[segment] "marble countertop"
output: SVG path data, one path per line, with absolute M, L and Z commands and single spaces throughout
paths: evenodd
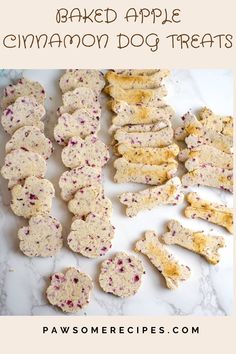
M 142 190 L 142 185 L 126 184 L 114 184 L 113 179 L 114 172 L 112 158 L 104 170 L 104 181 L 105 193 L 111 200 L 113 204 L 113 215 L 112 222 L 116 229 L 116 234 L 110 255 L 117 251 L 132 251 L 134 243 L 148 229 L 155 230 L 159 233 L 164 232 L 166 223 L 170 218 L 176 218 L 186 226 L 196 230 L 203 230 L 212 234 L 225 236 L 226 248 L 221 250 L 221 262 L 215 266 L 209 265 L 202 257 L 176 246 L 170 246 L 171 251 L 183 263 L 191 267 L 192 275 L 188 281 L 182 283 L 178 289 L 174 291 L 168 290 L 161 275 L 154 268 L 145 257 L 140 256 L 143 260 L 146 271 L 141 288 L 135 296 L 124 300 L 105 293 L 100 289 L 97 281 L 99 264 L 105 257 L 94 260 L 87 259 L 70 251 L 66 245 L 56 257 L 50 258 L 28 258 L 21 253 L 18 247 L 17 230 L 26 222 L 21 218 L 16 217 L 9 208 L 10 194 L 7 188 L 7 183 L 1 176 L 0 184 L 0 315 L 62 315 L 61 311 L 49 305 L 45 296 L 45 291 L 49 283 L 48 278 L 53 272 L 61 271 L 70 266 L 74 266 L 87 273 L 93 278 L 95 285 L 90 304 L 76 315 L 135 315 L 158 316 L 185 315 L 215 316 L 231 314 L 233 299 L 233 236 L 228 233 L 221 228 L 204 221 L 187 219 L 183 215 L 184 205 L 159 207 L 147 212 L 140 213 L 137 217 L 130 219 L 125 216 L 124 209 L 118 200 L 117 195 L 124 191 Z M 194 112 L 203 106 L 207 106 L 217 113 L 225 115 L 233 113 L 233 79 L 232 72 L 228 70 L 207 70 L 173 70 L 172 75 L 167 82 L 169 92 L 167 100 L 177 112 L 174 124 L 179 124 L 181 115 L 190 109 Z M 58 80 L 63 71 L 59 70 L 24 70 L 20 71 L 10 70 L 0 70 L 0 89 L 14 80 L 22 76 L 40 81 L 46 87 L 47 99 L 46 135 L 53 140 L 53 128 L 56 123 L 56 109 L 61 103 L 61 95 L 58 85 Z M 62 222 L 65 239 L 69 230 L 72 216 L 68 211 L 65 203 L 61 200 L 58 184 L 59 177 L 65 169 L 62 164 L 60 154 L 62 149 L 53 141 L 55 149 L 54 153 L 49 160 L 46 178 L 53 182 L 56 190 L 56 196 L 53 201 L 52 214 Z M 190 189 L 198 192 L 202 197 L 213 201 L 226 203 L 231 207 L 233 202 L 231 194 L 219 190 L 200 187 Z M 102 126 L 100 136 L 109 145 L 111 138 L 108 133 L 108 128 L 110 124 L 110 114 L 104 109 L 101 121 Z M 1 127 L 0 134 L 1 139 L 0 150 L 0 164 L 3 164 L 5 153 L 5 143 L 9 138 Z M 181 167 L 179 173 L 183 173 Z

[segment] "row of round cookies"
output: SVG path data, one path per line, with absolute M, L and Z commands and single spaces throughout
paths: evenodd
M 78 94 L 74 95 L 75 88 L 81 87 L 79 95 L 83 103 L 83 109 L 86 102 L 84 95 L 85 91 L 90 94 L 86 97 L 94 97 L 92 92 L 85 89 L 91 90 L 91 80 L 84 80 L 85 73 L 93 79 L 97 75 L 102 76 L 93 70 L 68 70 L 59 83 L 63 92 L 63 106 L 58 110 L 59 114 L 58 124 L 55 128 L 55 139 L 63 145 L 68 145 L 69 140 L 75 136 L 81 136 L 83 130 L 96 125 L 88 123 L 86 114 L 76 119 L 73 116 L 78 104 Z M 181 265 L 175 261 L 164 247 L 162 241 L 171 243 L 173 238 L 169 235 L 176 234 L 181 237 L 187 233 L 189 241 L 187 245 L 190 250 L 194 243 L 196 252 L 196 237 L 198 237 L 198 247 L 201 240 L 205 241 L 205 235 L 195 234 L 190 230 L 182 229 L 180 225 L 172 222 L 169 226 L 170 232 L 160 240 L 154 232 L 147 232 L 144 239 L 137 242 L 136 249 L 148 255 L 150 259 L 166 278 L 167 287 L 172 288 L 178 287 L 178 281 L 186 279 L 190 276 L 189 267 Z M 100 277 L 100 284 L 104 290 L 119 296 L 129 296 L 134 294 L 140 286 L 143 272 L 142 262 L 136 257 L 128 255 L 122 252 L 103 262 Z M 73 268 L 64 273 L 57 273 L 52 276 L 52 282 L 47 291 L 49 302 L 59 306 L 64 311 L 73 312 L 78 310 L 87 304 L 92 286 L 91 279 L 86 275 Z M 73 167 L 72 163 L 85 163 L 86 148 L 84 153 L 77 150 L 62 153 L 62 160 L 71 168 L 77 170 L 72 176 L 67 172 L 63 174 L 59 184 L 62 190 L 62 198 L 67 201 L 70 211 L 75 214 L 79 212 L 79 221 L 80 229 L 84 235 L 88 229 L 84 230 L 83 213 L 88 214 L 88 200 L 91 203 L 91 192 L 84 195 L 84 188 L 77 184 L 81 179 L 81 174 L 78 174 L 78 167 Z M 161 204 L 155 200 L 157 196 L 169 196 L 169 190 L 174 190 L 172 185 L 168 189 L 163 185 L 155 188 L 164 188 L 164 190 L 158 190 L 156 194 L 142 195 L 134 203 L 142 206 L 139 210 L 130 207 L 131 216 L 136 215 L 137 211 Z M 202 248 L 202 243 L 197 251 L 213 263 L 217 260 L 209 252 L 208 247 Z M 96 181 L 97 175 L 95 171 L 95 174 L 87 174 L 83 180 L 94 184 L 94 180 L 100 184 L 100 176 Z M 79 234 L 78 229 L 71 231 L 76 240 L 76 246 L 74 250 L 80 252 L 81 248 L 77 250 Z M 91 105 L 96 115 L 99 111 L 96 99 L 91 99 Z M 145 105 L 136 104 L 136 113 L 141 109 L 143 114 Z M 77 146 L 77 137 L 73 145 L 73 138 L 71 146 Z M 223 216 L 221 209 L 216 209 L 219 215 Z M 91 173 L 96 170 L 96 163 L 92 168 Z M 228 215 L 230 211 L 224 210 L 224 214 Z M 120 101 L 119 105 L 124 105 L 125 101 Z M 181 245 L 186 247 L 186 239 Z M 90 157 L 99 155 L 90 153 Z M 94 163 L 89 159 L 89 166 Z M 181 193 L 178 198 L 183 198 Z M 177 204 L 175 199 L 172 204 Z M 150 254 L 150 249 L 155 250 Z M 87 112 L 89 108 L 87 106 L 85 110 Z M 213 218 L 215 217 L 211 207 Z M 145 205 L 144 200 L 149 202 Z M 83 192 L 76 194 L 79 190 Z M 198 207 L 200 211 L 204 208 Z M 97 204 L 92 204 L 92 208 Z M 217 242 L 215 246 L 217 252 Z

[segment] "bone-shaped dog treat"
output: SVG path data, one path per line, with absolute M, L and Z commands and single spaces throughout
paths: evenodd
M 142 147 L 134 147 L 124 144 L 118 144 L 117 149 L 118 153 L 128 160 L 129 162 L 146 164 L 151 165 L 158 165 L 160 164 L 174 162 L 176 157 L 179 153 L 179 149 L 178 145 L 174 144 L 162 148 Z
M 167 244 L 176 244 L 201 255 L 210 263 L 214 265 L 218 263 L 220 259 L 219 249 L 225 246 L 224 238 L 220 236 L 208 236 L 201 232 L 196 232 L 189 229 L 185 228 L 177 221 L 171 220 L 168 225 L 169 232 L 162 235 L 162 240 Z
M 170 127 L 171 125 L 169 121 L 160 121 L 154 124 L 143 124 L 131 125 L 133 124 L 126 125 L 121 128 L 123 132 L 124 131 L 130 133 L 135 132 L 139 133 L 144 132 L 154 132 L 159 131 L 167 127 Z
M 161 70 L 151 75 L 138 75 L 129 75 L 119 73 L 112 71 L 107 72 L 105 76 L 107 81 L 110 85 L 119 86 L 123 88 L 124 89 L 153 89 L 157 88 L 161 85 L 163 78 L 164 78 L 169 75 L 169 71 L 167 70 Z
M 179 264 L 179 262 L 174 259 L 171 253 L 169 253 L 164 245 L 160 242 L 157 234 L 153 231 L 149 231 L 145 233 L 145 237 L 137 242 L 135 246 L 135 250 L 140 252 L 146 255 L 154 266 L 158 269 L 165 279 L 167 287 L 171 289 L 175 289 L 179 286 L 179 282 L 183 281 L 188 279 L 191 273 L 189 267 Z
M 110 106 L 111 110 L 113 110 L 117 115 L 112 118 L 113 125 L 118 126 L 123 126 L 129 124 L 150 124 L 165 120 L 170 120 L 174 114 L 173 109 L 169 106 L 156 107 L 141 105 L 130 105 L 123 101 L 118 101 L 112 100 Z
M 233 117 L 231 116 L 222 116 L 214 114 L 211 110 L 205 107 L 199 111 L 199 118 L 203 126 L 207 128 L 212 129 L 212 126 L 216 131 L 220 132 L 225 135 L 233 135 Z
M 119 69 L 114 71 L 116 72 L 116 73 L 121 75 L 132 76 L 136 76 L 151 75 L 155 74 L 163 70 L 157 69 Z
M 190 186 L 199 185 L 217 188 L 228 191 L 232 193 L 233 191 L 233 171 L 228 169 L 224 169 L 208 165 L 199 165 L 198 168 L 186 174 L 182 178 L 182 184 L 187 187 Z
M 132 193 L 130 192 L 126 193 L 122 193 L 119 198 L 121 203 L 127 206 L 126 211 L 126 215 L 130 217 L 136 216 L 140 211 L 146 210 L 150 210 L 160 205 L 168 204 L 172 205 L 181 204 L 184 198 L 184 194 L 181 191 L 181 187 L 182 187 L 180 179 L 178 177 L 174 177 L 168 181 L 163 185 L 151 188 L 146 189 L 140 192 Z
M 233 154 L 227 154 L 220 150 L 215 148 L 214 146 L 206 145 L 201 145 L 201 146 L 191 149 L 185 149 L 180 152 L 178 157 L 180 161 L 187 161 L 185 165 L 188 170 L 188 166 L 190 163 L 188 159 L 192 160 L 191 161 L 191 165 L 193 165 L 195 161 L 196 162 L 201 164 L 206 163 L 204 164 L 209 164 L 216 167 L 231 169 L 233 168 Z
M 158 87 L 160 88 L 152 89 L 135 89 L 125 90 L 118 86 L 108 86 L 103 90 L 112 97 L 117 100 L 124 101 L 130 104 L 144 104 L 155 105 L 155 102 L 160 100 L 163 97 L 167 95 L 167 91 L 165 87 L 163 86 Z M 164 101 L 163 104 L 164 106 Z
M 194 134 L 190 134 L 189 136 L 185 138 L 185 142 L 186 142 L 188 148 L 192 149 L 201 145 L 209 145 L 214 147 L 226 153 L 231 153 L 232 151 L 233 141 L 233 137 L 228 135 L 224 135 L 216 131 L 204 128 L 198 129 L 198 133 Z
M 113 180 L 118 183 L 123 183 L 127 182 L 140 183 L 152 185 L 158 185 L 163 183 L 167 180 L 173 177 L 177 170 L 177 162 L 161 164 L 162 165 L 149 165 L 130 163 L 124 158 L 120 158 L 115 161 L 114 166 L 117 170 Z
M 133 147 L 162 147 L 167 146 L 171 144 L 173 139 L 173 130 L 172 128 L 168 126 L 158 131 L 148 132 L 127 132 L 122 128 L 117 130 L 114 136 L 114 139 L 118 141 L 119 145 L 121 143 L 129 145 Z
M 66 71 L 60 79 L 59 85 L 63 93 L 68 92 L 66 91 L 71 91 L 79 87 L 88 87 L 93 90 L 95 90 L 99 95 L 104 86 L 105 82 L 104 78 L 103 73 L 97 70 L 85 69 L 68 69 L 70 70 L 66 70 Z
M 203 127 L 199 120 L 196 117 L 196 116 L 189 112 L 187 112 L 182 118 L 184 125 L 175 129 L 175 134 L 174 132 L 175 138 L 175 139 L 179 141 L 183 141 L 188 135 L 192 134 L 196 135 L 201 128 Z
M 185 208 L 185 216 L 189 218 L 200 218 L 221 226 L 225 227 L 230 233 L 233 233 L 233 209 L 229 208 L 224 205 L 219 204 L 210 202 L 206 200 L 201 199 L 196 193 L 189 193 L 187 196 L 187 201 L 191 204 Z

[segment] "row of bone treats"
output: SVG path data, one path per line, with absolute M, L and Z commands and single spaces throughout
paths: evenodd
M 175 131 L 175 138 L 180 141 L 185 141 L 187 148 L 182 150 L 179 155 L 179 160 L 184 162 L 185 166 L 188 171 L 182 178 L 182 182 L 185 187 L 199 185 L 211 187 L 231 192 L 233 192 L 233 117 L 229 116 L 221 116 L 214 114 L 209 108 L 204 108 L 199 111 L 199 120 L 196 116 L 189 112 L 182 117 L 183 123 L 183 127 L 178 127 Z
M 62 237 L 62 228 L 59 222 L 54 217 L 50 215 L 52 202 L 55 193 L 54 188 L 51 182 L 44 178 L 46 170 L 46 161 L 53 152 L 52 142 L 44 135 L 44 124 L 42 120 L 46 114 L 44 104 L 46 97 L 45 91 L 40 83 L 28 80 L 24 78 L 15 83 L 5 87 L 1 101 L 1 107 L 3 111 L 1 117 L 1 122 L 4 129 L 11 137 L 5 147 L 6 155 L 4 163 L 1 169 L 1 173 L 4 178 L 8 180 L 8 186 L 11 191 L 11 208 L 15 215 L 23 217 L 28 220 L 28 226 L 23 227 L 18 231 L 19 245 L 20 249 L 26 256 L 33 257 L 48 257 L 57 253 L 62 247 L 63 242 Z
M 104 91 L 112 97 L 108 104 L 109 107 L 115 114 L 112 119 L 112 125 L 110 131 L 114 132 L 115 150 L 115 155 L 121 156 L 115 161 L 114 165 L 117 171 L 114 178 L 115 182 L 121 183 L 126 182 L 130 182 L 146 184 L 156 186 L 137 193 L 123 193 L 120 197 L 120 201 L 127 206 L 126 213 L 130 217 L 134 216 L 140 211 L 146 209 L 151 209 L 157 205 L 162 204 L 178 204 L 183 202 L 183 194 L 181 191 L 181 183 L 178 177 L 174 177 L 177 170 L 177 164 L 176 157 L 179 152 L 179 147 L 173 143 L 173 130 L 171 124 L 171 119 L 174 115 L 174 111 L 170 106 L 166 104 L 163 98 L 167 93 L 165 86 L 162 83 L 163 79 L 169 75 L 169 70 L 119 70 L 107 72 L 106 77 L 108 84 Z

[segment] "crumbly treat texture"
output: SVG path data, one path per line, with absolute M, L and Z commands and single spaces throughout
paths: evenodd
M 204 164 L 198 165 L 198 167 L 192 171 L 189 172 L 182 177 L 182 182 L 183 186 L 187 187 L 192 186 L 199 185 L 216 188 L 231 192 L 233 192 L 233 170 L 225 169 Z
M 80 108 L 90 111 L 92 110 L 96 115 L 101 116 L 101 107 L 100 102 L 99 102 L 97 93 L 91 89 L 87 87 L 79 87 L 72 91 L 65 92 L 62 96 L 63 106 L 61 106 L 58 110 L 58 114 L 60 115 L 64 113 L 68 113 L 71 114 L 76 110 Z
M 151 262 L 159 271 L 164 277 L 166 282 L 166 286 L 170 289 L 176 289 L 181 281 L 184 281 L 188 279 L 191 273 L 189 267 L 181 264 L 173 258 L 172 254 L 168 252 L 165 246 L 161 243 L 157 234 L 153 231 L 147 231 L 144 238 L 138 241 L 135 246 L 135 250 L 144 254 L 148 257 Z
M 86 109 L 80 108 L 76 110 L 71 114 L 67 113 L 62 114 L 58 119 L 58 122 L 54 129 L 54 137 L 56 141 L 59 145 L 67 145 L 70 138 L 77 136 L 81 137 L 83 139 L 89 135 L 94 134 L 99 130 L 100 126 L 100 116 L 98 112 L 91 109 Z
M 34 126 L 26 126 L 20 128 L 13 134 L 11 138 L 7 143 L 5 149 L 7 154 L 14 150 L 21 149 L 32 152 L 37 153 L 43 157 L 44 159 L 48 159 L 52 154 L 53 150 L 52 142 L 47 138 L 45 136 L 40 130 L 40 129 Z
M 162 148 L 142 147 L 134 147 L 124 144 L 117 144 L 117 151 L 120 155 L 130 162 L 137 163 L 152 165 L 161 165 L 159 164 L 174 162 L 176 157 L 179 153 L 179 149 L 178 145 L 174 144 Z
M 162 235 L 162 240 L 167 244 L 175 244 L 183 247 L 189 250 L 199 254 L 205 258 L 208 262 L 214 265 L 220 261 L 219 249 L 225 246 L 224 238 L 220 236 L 210 236 L 206 235 L 202 232 L 196 232 L 192 230 L 185 228 L 177 221 L 171 220 L 168 225 L 169 232 Z
M 120 158 L 115 160 L 114 165 L 116 173 L 113 180 L 117 183 L 123 183 L 127 182 L 140 183 L 152 185 L 158 185 L 163 183 L 174 176 L 177 170 L 177 162 L 167 163 L 159 165 L 148 165 L 142 164 L 130 163 L 124 158 Z
M 61 154 L 63 163 L 65 166 L 70 168 L 86 166 L 95 167 L 102 167 L 108 162 L 109 158 L 109 150 L 107 146 L 95 135 L 91 135 L 82 140 L 80 137 L 72 137 L 69 141 L 67 146 L 63 149 Z
M 123 88 L 124 89 L 154 89 L 158 88 L 161 84 L 163 79 L 164 78 L 169 75 L 169 71 L 167 70 L 161 70 L 151 75 L 145 75 L 145 73 L 142 75 L 135 75 L 123 74 L 112 71 L 108 71 L 105 76 L 106 80 L 107 80 L 109 85 L 119 86 Z
M 67 240 L 69 248 L 73 251 L 81 254 L 86 257 L 90 258 L 94 258 L 105 255 L 110 249 L 112 245 L 112 240 L 114 237 L 114 228 L 111 224 L 109 220 L 103 218 L 95 214 L 89 214 L 85 220 L 77 219 L 74 220 L 71 226 L 71 231 L 68 236 Z
M 130 104 L 147 104 L 151 106 L 156 106 L 158 101 L 158 105 L 160 105 L 160 101 L 162 101 L 162 105 L 165 105 L 164 100 L 163 102 L 162 98 L 167 95 L 167 91 L 165 87 L 161 86 L 155 89 L 132 89 L 126 90 L 118 86 L 116 86 L 110 85 L 105 88 L 104 91 L 116 100 L 120 101 L 124 101 Z
M 69 69 L 64 73 L 60 80 L 59 85 L 62 92 L 63 93 L 67 92 L 68 91 L 72 91 L 77 88 L 82 87 L 87 87 L 95 91 L 99 94 L 102 90 L 105 84 L 104 76 L 103 73 L 97 70 L 77 69 Z
M 11 135 L 18 129 L 24 126 L 33 126 L 38 127 L 42 132 L 44 128 L 44 124 L 41 120 L 45 115 L 45 109 L 42 105 L 37 102 L 35 98 L 31 96 L 32 97 L 21 97 L 17 98 L 15 102 L 7 107 L 3 112 L 1 118 L 1 122 L 3 127 L 5 131 Z
M 21 183 L 24 179 L 30 176 L 44 177 L 46 170 L 46 163 L 43 157 L 36 153 L 30 151 L 26 151 L 23 149 L 18 149 L 12 151 L 6 155 L 4 165 L 1 170 L 1 173 L 4 178 L 9 180 L 8 185 L 9 189 L 13 188 L 17 184 Z
M 50 286 L 46 289 L 46 295 L 48 300 L 51 304 L 60 308 L 63 312 L 74 313 L 79 311 L 86 306 L 87 306 L 90 300 L 90 295 L 93 288 L 93 283 L 91 278 L 86 274 L 81 272 L 75 268 L 68 268 L 65 273 L 54 273 L 51 277 L 51 282 Z
M 3 94 L 3 96 L 1 102 L 1 106 L 4 110 L 5 109 L 10 105 L 16 101 L 19 97 L 34 97 L 38 104 L 43 105 L 45 101 L 46 97 L 45 91 L 43 87 L 40 83 L 36 81 L 32 81 L 25 78 L 21 78 L 17 83 L 13 85 L 11 84 L 5 87 Z
M 73 196 L 77 190 L 78 190 L 83 187 L 86 187 L 92 185 L 101 184 L 101 168 L 96 168 L 88 166 L 84 166 L 82 167 L 78 167 L 64 172 L 61 176 L 59 182 L 59 186 L 61 189 L 61 196 L 63 200 L 68 201 L 73 198 Z
M 104 218 L 110 219 L 112 212 L 112 203 L 108 198 L 104 196 L 104 192 L 101 186 L 97 185 L 92 185 L 87 187 L 82 188 L 77 191 L 74 196 L 68 203 L 68 207 L 69 211 L 75 215 L 80 218 L 84 218 L 90 213 L 96 214 Z
M 49 214 L 51 210 L 52 200 L 55 194 L 54 188 L 51 182 L 45 179 L 41 179 L 33 176 L 26 178 L 23 186 L 19 185 L 14 186 L 12 190 L 12 195 L 11 208 L 15 215 L 24 217 L 25 218 L 29 218 L 38 214 Z
M 21 250 L 26 256 L 31 257 L 49 257 L 55 255 L 61 249 L 63 244 L 62 233 L 62 227 L 58 220 L 53 217 L 49 215 L 37 215 L 32 217 L 29 221 L 29 225 L 21 228 L 18 232 L 18 237 L 20 241 L 19 246 Z
M 101 269 L 99 276 L 99 283 L 102 289 L 106 292 L 124 298 L 132 296 L 136 294 L 140 287 L 142 281 L 142 277 L 145 272 L 142 263 L 140 259 L 132 255 L 127 254 L 123 252 L 119 252 L 112 257 L 102 262 Z
M 220 204 L 211 202 L 200 198 L 196 193 L 189 193 L 187 196 L 187 201 L 191 204 L 185 208 L 185 216 L 189 218 L 200 218 L 226 228 L 229 232 L 233 234 L 233 209 L 232 209 Z
M 173 205 L 182 204 L 184 199 L 184 195 L 182 192 L 182 187 L 180 179 L 178 177 L 174 177 L 168 181 L 163 185 L 151 188 L 146 189 L 142 191 L 131 193 L 133 192 L 122 193 L 119 198 L 120 202 L 126 206 L 126 215 L 130 217 L 136 216 L 140 211 L 146 210 L 150 210 L 158 206 L 168 204 Z

